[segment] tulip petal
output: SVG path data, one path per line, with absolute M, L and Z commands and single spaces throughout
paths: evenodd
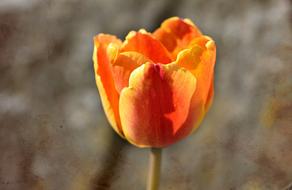
M 190 107 L 191 100 L 196 89 L 196 78 L 187 70 L 173 63 L 167 65 L 147 63 L 134 70 L 130 76 L 129 87 L 123 89 L 120 95 L 120 115 L 124 133 L 128 141 L 137 146 L 142 147 L 164 147 L 173 143 L 181 139 L 186 136 L 192 131 L 194 114 Z
M 100 34 L 94 38 L 94 49 L 93 58 L 95 74 L 96 82 L 98 88 L 105 113 L 110 123 L 113 128 L 119 135 L 123 137 L 122 127 L 121 126 L 119 114 L 119 95 L 115 87 L 113 78 L 113 74 L 110 62 L 116 54 L 111 47 L 110 44 L 114 44 L 119 46 L 122 42 L 115 37 L 110 35 Z
M 205 110 L 208 111 L 213 101 L 214 93 L 214 77 L 212 77 L 211 82 L 210 88 L 209 89 L 208 94 L 205 105 Z
M 188 19 L 181 19 L 177 17 L 173 17 L 166 20 L 162 23 L 160 28 L 157 29 L 153 34 L 153 36 L 157 39 L 162 42 L 162 43 L 168 50 L 172 55 L 174 59 L 180 51 L 188 46 L 191 41 L 195 38 L 201 36 L 201 33 L 197 27 Z
M 171 62 L 172 61 L 171 56 L 168 51 L 161 43 L 161 42 L 152 37 L 151 34 L 148 33 L 143 30 L 144 31 L 134 32 L 135 31 L 130 32 L 126 38 L 126 40 L 123 45 L 121 49 L 121 52 L 134 51 L 142 54 L 152 60 L 153 62 L 166 64 Z
M 214 69 L 216 53 L 216 47 L 214 41 L 210 38 L 206 36 L 202 36 L 193 40 L 191 48 L 184 50 L 178 54 L 176 64 L 187 69 L 192 72 L 192 74 L 196 77 L 197 81 L 197 87 L 196 91 L 192 100 L 192 107 L 197 108 L 196 115 L 200 115 L 199 119 L 203 117 L 208 110 L 212 102 L 214 92 L 213 81 Z M 200 123 L 200 120 L 197 121 L 196 126 Z
M 130 75 L 132 71 L 143 64 L 147 62 L 152 62 L 152 61 L 143 55 L 139 53 L 135 52 L 123 52 L 118 55 L 115 61 L 112 66 L 113 71 L 114 75 L 113 76 L 115 83 L 117 91 L 120 93 L 123 88 L 128 86 L 129 80 Z

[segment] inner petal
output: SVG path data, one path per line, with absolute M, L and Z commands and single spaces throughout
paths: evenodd
M 158 63 L 167 64 L 171 62 L 172 61 L 171 56 L 168 51 L 163 45 L 160 41 L 157 40 L 148 33 L 146 32 L 137 32 L 131 31 L 133 32 L 130 32 L 121 48 L 121 52 L 134 51 L 144 55 L 145 56 L 152 60 L 153 62 Z
M 181 19 L 177 17 L 173 17 L 173 18 L 168 19 L 162 23 L 161 27 L 156 30 L 153 34 L 153 36 L 163 43 L 162 44 L 168 49 L 168 51 L 173 55 L 171 56 L 175 58 L 180 51 L 188 46 L 191 41 L 195 38 L 201 36 L 201 33 L 197 27 L 189 20 L 185 19 Z
M 132 71 L 143 64 L 147 62 L 152 62 L 150 59 L 143 55 L 139 53 L 135 52 L 123 52 L 118 55 L 115 61 L 112 66 L 113 74 L 113 76 L 115 83 L 116 88 L 119 93 L 120 93 L 123 88 L 128 86 L 129 82 L 129 78 Z

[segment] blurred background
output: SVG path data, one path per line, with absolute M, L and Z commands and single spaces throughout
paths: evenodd
M 129 30 L 144 28 L 152 32 L 166 18 L 173 16 L 186 17 L 194 21 L 204 33 L 215 38 L 218 51 L 215 82 L 215 97 L 213 106 L 198 131 L 186 139 L 164 150 L 162 167 L 161 190 L 285 190 L 292 182 L 292 76 L 292 0 L 218 0 L 214 1 L 196 0 L 173 1 L 169 0 L 42 0 L 0 0 L 0 166 L 0 190 L 139 190 L 145 188 L 149 149 L 138 149 L 118 137 L 109 126 L 101 106 L 94 79 L 92 62 L 93 36 L 100 32 L 113 34 L 123 39 Z

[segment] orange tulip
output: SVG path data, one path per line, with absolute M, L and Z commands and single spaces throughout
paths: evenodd
M 99 34 L 94 37 L 94 49 L 93 58 L 96 81 L 105 113 L 113 129 L 122 137 L 126 139 L 131 143 L 140 147 L 164 147 L 174 143 L 180 140 L 188 135 L 197 128 L 210 106 L 213 96 L 213 82 L 214 68 L 216 56 L 216 47 L 214 42 L 210 37 L 203 35 L 195 25 L 190 20 L 173 17 L 164 21 L 161 26 L 154 33 L 149 33 L 142 29 L 137 32 L 131 31 L 127 36 L 124 42 L 111 35 L 103 34 Z

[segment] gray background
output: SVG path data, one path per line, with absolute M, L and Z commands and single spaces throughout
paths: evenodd
M 292 182 L 292 77 L 292 39 L 291 35 L 292 21 L 292 2 L 288 0 L 216 0 L 212 1 L 200 0 L 183 0 L 179 1 L 163 0 L 50 0 L 0 0 L 0 172 L 0 190 L 7 190 L 133 190 L 144 189 L 148 162 L 148 149 L 138 149 L 118 137 L 108 125 L 103 112 L 95 84 L 91 59 L 93 47 L 92 40 L 93 36 L 100 32 L 115 34 L 123 39 L 129 30 L 144 28 L 152 32 L 166 18 L 173 16 L 187 17 L 193 20 L 205 34 L 213 37 L 216 41 L 218 54 L 216 68 L 214 104 L 199 130 L 184 140 L 164 150 L 163 155 L 161 190 L 273 190 L 282 189 Z

